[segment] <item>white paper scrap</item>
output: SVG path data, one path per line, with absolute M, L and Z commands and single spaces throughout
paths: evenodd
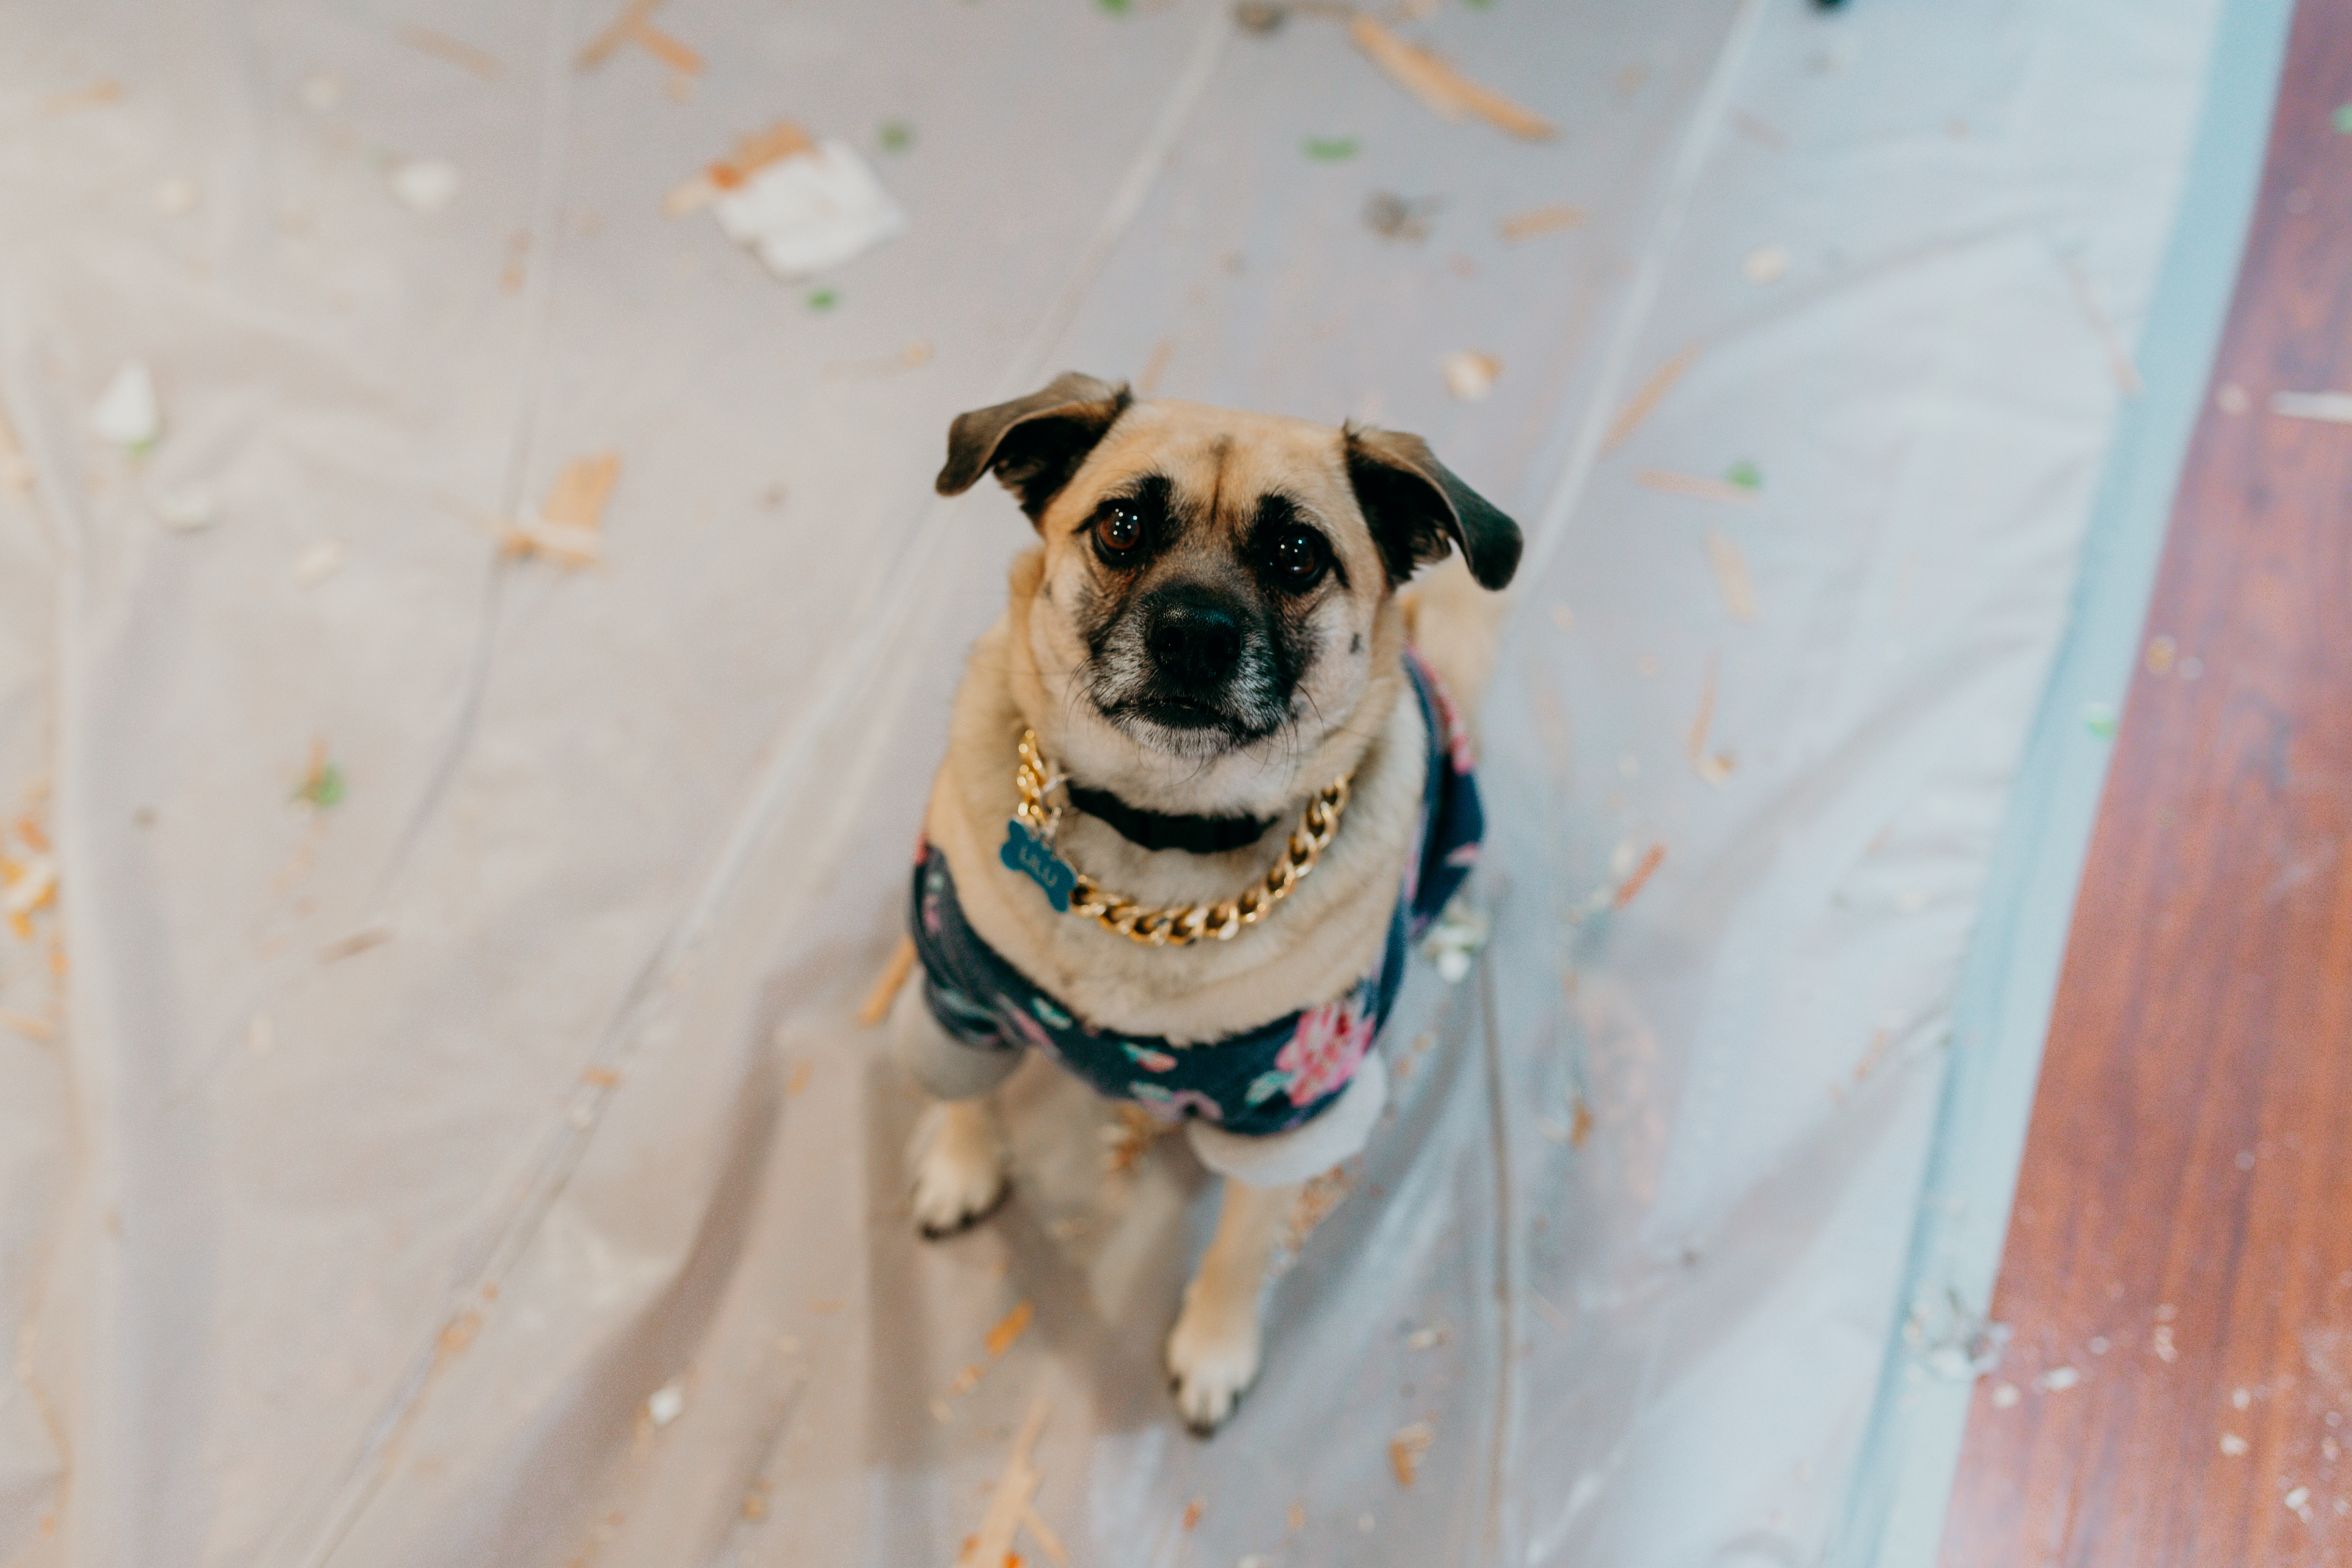
M 845 143 L 828 140 L 814 150 L 766 165 L 738 189 L 721 195 L 711 207 L 727 236 L 754 251 L 780 277 L 793 281 L 846 261 L 905 229 L 905 216 L 859 154 Z

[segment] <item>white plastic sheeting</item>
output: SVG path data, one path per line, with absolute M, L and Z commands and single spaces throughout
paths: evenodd
M 634 46 L 583 73 L 576 51 L 613 17 L 578 5 L 50 3 L 0 12 L 0 405 L 23 462 L 0 461 L 0 790 L 13 879 L 47 845 L 61 891 L 0 942 L 0 1321 L 17 1331 L 0 1405 L 0 1559 L 38 1565 L 947 1563 L 979 1520 L 1020 1417 L 1045 1401 L 1037 1511 L 1077 1563 L 1806 1563 L 1834 1540 L 1896 1306 L 1956 971 L 2017 754 L 2066 613 L 2076 545 L 2196 123 L 2210 0 L 1872 0 L 1832 20 L 1790 2 L 1454 5 L 1404 29 L 1560 125 L 1542 144 L 1434 118 L 1312 15 L 1261 37 L 1215 6 L 1032 0 L 676 1 L 655 18 L 708 62 L 692 79 Z M 1041 1067 L 1013 1086 L 1018 1198 L 983 1230 L 926 1247 L 902 1215 L 900 1146 L 917 1108 L 851 1015 L 891 944 L 948 693 L 1025 528 L 1003 498 L 930 499 L 946 421 L 1074 365 L 1175 395 L 1413 429 L 1530 530 L 1515 633 L 1487 711 L 1492 946 L 1459 987 L 1418 965 L 1387 1039 L 1396 1108 L 1271 1304 L 1269 1370 L 1224 1434 L 1200 1444 L 1171 1420 L 1158 1357 L 1211 1192 L 1174 1140 L 1106 1174 L 1100 1106 Z M 908 218 L 906 233 L 809 286 L 785 285 L 664 194 L 780 116 L 862 148 Z M 496 535 L 577 458 L 624 458 L 596 570 L 500 555 Z M 135 455 L 93 433 L 92 408 L 130 360 L 152 367 L 164 429 Z M 1421 241 L 1376 236 L 1361 218 L 1374 194 L 1437 202 Z M 1501 361 L 1485 401 L 1449 398 L 1441 362 L 1465 351 Z M 1504 219 L 1567 202 L 1583 223 L 1512 242 Z M 346 785 L 331 807 L 289 800 L 321 753 Z M 1408 1488 L 1389 1445 L 1419 1423 L 1430 1439 Z M 1034 1321 L 1000 1356 L 987 1331 L 1024 1300 Z

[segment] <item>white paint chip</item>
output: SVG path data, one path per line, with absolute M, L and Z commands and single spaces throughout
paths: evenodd
M 656 1427 L 667 1426 L 682 1413 L 686 1403 L 686 1394 L 683 1377 L 673 1379 L 657 1389 L 648 1397 L 646 1407 L 648 1415 Z
M 1793 256 L 1786 246 L 1774 244 L 1760 247 L 1750 252 L 1742 263 L 1742 273 L 1754 284 L 1764 286 L 1779 281 L 1788 274 L 1793 264 Z
M 296 558 L 291 570 L 294 580 L 299 586 L 310 587 L 321 584 L 341 569 L 347 558 L 347 549 L 341 541 L 327 540 L 314 543 Z
M 1995 1386 L 1990 1396 L 1990 1402 L 1995 1408 L 2005 1409 L 2013 1407 L 2021 1402 L 2021 1393 L 2014 1384 L 2004 1382 Z
M 2069 1365 L 2054 1368 L 2044 1373 L 2039 1381 L 2041 1387 L 2049 1392 L 2061 1392 L 2074 1387 L 2081 1380 L 2082 1375 L 2078 1368 Z
M 1490 394 L 1502 368 L 1501 362 L 1494 356 L 1481 353 L 1463 351 L 1447 355 L 1441 367 L 1450 395 L 1459 401 L 1476 402 L 1485 400 Z
M 151 370 L 143 361 L 132 360 L 121 365 L 100 396 L 91 415 L 92 428 L 101 439 L 130 451 L 138 452 L 152 445 L 162 435 L 162 416 L 159 399 Z
M 412 160 L 394 165 L 387 177 L 394 196 L 414 212 L 429 215 L 446 207 L 456 195 L 461 182 L 456 167 L 437 160 Z
M 2247 1440 L 2236 1433 L 2225 1431 L 2220 1437 L 2220 1451 L 2225 1456 L 2236 1458 L 2245 1456 L 2251 1449 Z
M 200 481 L 192 481 L 161 490 L 153 497 L 152 510 L 157 521 L 173 531 L 192 532 L 209 528 L 221 519 L 221 504 L 214 489 Z
M 814 150 L 781 159 L 761 169 L 740 186 L 712 202 L 712 211 L 728 237 L 751 249 L 779 277 L 793 281 L 845 262 L 906 228 L 906 217 L 863 158 L 845 143 L 827 140 Z

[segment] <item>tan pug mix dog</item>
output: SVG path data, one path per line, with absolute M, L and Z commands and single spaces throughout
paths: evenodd
M 937 489 L 954 496 L 992 470 L 1034 522 L 1041 542 L 1014 561 L 1007 614 L 978 642 L 954 706 L 950 748 L 926 812 L 926 851 L 953 868 L 950 895 L 967 929 L 1042 994 L 1036 1011 L 1093 1037 L 1154 1039 L 1156 1063 L 1348 996 L 1381 970 L 1421 823 L 1433 737 L 1404 664 L 1407 642 L 1470 710 L 1492 665 L 1501 599 L 1521 550 L 1518 527 L 1441 466 L 1418 437 L 1131 397 L 1127 389 L 1072 373 L 1033 395 L 958 417 Z M 1184 1124 L 1202 1162 L 1226 1177 L 1220 1220 L 1166 1348 L 1180 1412 L 1197 1431 L 1223 1422 L 1259 1370 L 1261 1302 L 1279 1234 L 1302 1181 L 1357 1152 L 1386 1093 L 1378 1052 L 1370 1050 L 1327 1109 L 1296 1130 L 1247 1137 L 1197 1115 Z M 914 1215 L 926 1235 L 946 1235 L 985 1216 L 1006 1191 L 1006 1150 L 989 1093 L 1040 1034 L 1024 1016 L 995 1050 L 954 1029 L 931 946 L 923 946 L 927 982 L 903 987 L 889 1019 L 898 1056 L 937 1099 L 911 1149 Z M 1307 874 L 1254 921 L 1194 914 L 1195 940 L 1150 942 L 1108 928 L 1016 857 L 1023 731 L 1033 733 L 1045 810 L 1033 819 L 1050 860 L 1150 910 L 1229 901 L 1295 849 L 1310 801 L 1344 778 L 1343 811 Z M 1452 552 L 1459 558 L 1403 595 L 1412 572 Z

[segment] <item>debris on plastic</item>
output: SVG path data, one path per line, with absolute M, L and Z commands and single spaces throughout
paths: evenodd
M 2178 653 L 2177 640 L 2167 635 L 2158 634 L 2149 640 L 2144 655 L 2144 665 L 2148 673 L 2161 678 L 2170 673 L 2174 668 Z
M 1046 1419 L 1046 1405 L 1042 1399 L 1034 1403 L 1015 1436 L 1005 1468 L 991 1491 L 980 1527 L 962 1542 L 954 1568 L 1003 1568 L 1013 1557 L 1014 1538 L 1034 1515 L 1034 1500 L 1043 1479 L 1030 1457 Z
M 35 477 L 33 468 L 5 418 L 0 416 L 0 492 L 21 495 L 31 490 Z
M 394 195 L 404 205 L 419 215 L 431 215 L 446 207 L 455 197 L 461 183 L 457 169 L 446 162 L 430 159 L 415 159 L 402 162 L 391 167 L 386 178 Z
M 1352 158 L 1361 151 L 1361 143 L 1359 138 L 1351 136 L 1323 137 L 1310 136 L 1302 144 L 1307 156 L 1319 161 L 1333 162 Z
M 686 1391 L 684 1378 L 673 1379 L 656 1390 L 647 1399 L 646 1407 L 647 1415 L 656 1427 L 667 1426 L 682 1413 L 686 1403 Z
M 299 587 L 314 587 L 325 582 L 341 569 L 347 557 L 347 549 L 341 542 L 331 539 L 318 542 L 298 555 L 290 569 L 293 579 Z
M 911 149 L 916 139 L 914 129 L 910 123 L 902 120 L 892 120 L 882 123 L 877 129 L 877 142 L 882 151 L 894 154 L 904 153 Z
M 163 434 L 163 415 L 152 372 L 143 361 L 134 360 L 123 363 L 102 393 L 91 414 L 91 427 L 100 438 L 135 456 L 143 456 L 156 445 Z
M 2002 1382 L 1994 1387 L 1990 1395 L 1990 1402 L 1996 1409 L 2006 1409 L 2013 1407 L 2020 1403 L 2021 1396 L 2021 1392 L 2013 1383 Z
M 2107 702 L 2093 700 L 2084 702 L 2083 709 L 2083 722 L 2087 732 L 2099 740 L 2113 740 L 2117 732 L 2118 715 L 2113 705 Z
M 1401 1429 L 1391 1438 L 1387 1448 L 1391 1465 L 1401 1487 L 1410 1488 L 1415 1480 L 1419 1466 L 1433 1441 L 1433 1431 L 1428 1422 L 1417 1422 Z
M 728 237 L 752 250 L 778 276 L 791 282 L 846 261 L 905 229 L 905 216 L 856 150 L 838 141 L 815 142 L 797 123 L 781 121 L 738 142 L 732 155 L 673 190 L 664 205 L 672 216 L 682 216 L 709 206 Z
M 1626 908 L 1638 895 L 1664 861 L 1666 847 L 1661 843 L 1652 845 L 1627 878 L 1618 885 L 1612 898 L 1612 906 L 1620 910 Z
M 829 311 L 839 303 L 839 295 L 836 289 L 829 288 L 822 288 L 810 290 L 804 301 L 810 310 L 821 312 Z
M 2095 286 L 2078 257 L 2070 254 L 2062 256 L 2062 262 L 2085 319 L 2101 345 L 2120 392 L 2126 397 L 2137 396 L 2145 389 L 2130 345 L 2100 302 Z
M 452 36 L 422 25 L 409 24 L 400 28 L 399 38 L 409 47 L 454 65 L 486 80 L 496 80 L 501 73 L 500 63 L 495 56 Z
M 1749 281 L 1759 286 L 1769 285 L 1785 277 L 1793 264 L 1792 254 L 1785 245 L 1772 244 L 1760 247 L 1750 252 L 1742 262 L 1742 270 Z
M 1034 1305 L 1029 1300 L 1024 1299 L 1009 1310 L 990 1331 L 985 1339 L 985 1348 L 991 1358 L 1002 1358 L 1027 1330 L 1034 1317 Z
M 1507 217 L 1499 225 L 1500 237 L 1507 242 L 1516 244 L 1552 232 L 1581 226 L 1588 218 L 1583 209 L 1570 204 L 1554 204 Z
M 2284 416 L 2336 423 L 2352 423 L 2352 393 L 2327 391 L 2315 393 L 2288 392 L 2274 393 L 2269 401 L 2272 412 Z
M 1375 234 L 1386 239 L 1417 242 L 1426 238 L 1431 231 L 1431 221 L 1443 205 L 1437 198 L 1409 199 L 1389 192 L 1377 192 L 1368 198 L 1362 214 L 1364 224 Z
M 2234 1432 L 2224 1431 L 2218 1441 L 2221 1453 L 2227 1457 L 2239 1458 L 2250 1453 L 2251 1446 L 2244 1437 Z
M 1690 343 L 1663 365 L 1623 407 L 1604 437 L 1602 450 L 1612 450 L 1623 444 L 1664 399 L 1693 364 L 1701 352 L 1699 343 Z
M 2071 1365 L 2063 1365 L 2045 1372 L 2037 1381 L 2039 1386 L 2046 1392 L 2063 1392 L 2077 1385 L 2083 1377 L 2080 1370 Z
M 1753 492 L 1760 491 L 1762 481 L 1760 468 L 1753 460 L 1740 459 L 1729 466 L 1725 474 L 1727 481 L 1741 489 Z
M 1719 668 L 1719 658 L 1711 652 L 1706 662 L 1698 707 L 1687 742 L 1687 753 L 1695 772 L 1705 782 L 1719 789 L 1728 783 L 1733 768 L 1733 758 L 1709 750 L 1707 742 L 1717 698 Z
M 1447 355 L 1442 363 L 1442 370 L 1450 394 L 1457 400 L 1466 402 L 1483 401 L 1491 392 L 1502 368 L 1502 363 L 1493 355 L 1469 351 L 1461 351 Z
M 1580 1149 L 1588 1142 L 1594 1124 L 1594 1115 L 1589 1104 L 1580 1096 L 1572 1104 L 1569 1141 L 1570 1147 Z
M 1100 1128 L 1099 1134 L 1105 1146 L 1106 1170 L 1114 1173 L 1129 1171 L 1148 1147 L 1165 1130 L 1140 1106 L 1126 1100 L 1113 1103 L 1117 1122 Z
M 1297 1253 L 1318 1226 L 1342 1203 L 1354 1181 L 1345 1165 L 1337 1165 L 1306 1182 L 1294 1202 L 1289 1218 L 1287 1243 L 1289 1251 Z
M 1907 1349 L 1930 1375 L 1952 1384 L 1969 1382 L 1997 1370 L 2012 1332 L 2011 1325 L 1994 1322 L 1968 1308 L 1956 1290 L 1948 1290 L 1940 1307 L 1923 1301 L 1916 1302 L 1906 1319 L 1903 1333 Z
M 1424 939 L 1424 950 L 1430 954 L 1442 978 L 1453 984 L 1467 977 L 1476 957 L 1488 941 L 1488 923 L 1484 914 L 1459 896 L 1450 900 Z
M 1643 468 L 1634 475 L 1635 481 L 1646 488 L 1727 504 L 1749 504 L 1759 499 L 1754 489 L 1730 481 L 1657 468 Z
M 544 502 L 536 512 L 527 511 L 501 532 L 501 552 L 514 557 L 537 555 L 568 567 L 593 566 L 603 563 L 601 518 L 619 475 L 620 458 L 617 453 L 606 453 L 573 461 L 560 472 Z
M 58 882 L 56 863 L 47 856 L 36 853 L 20 861 L 0 855 L 0 912 L 5 912 L 12 926 L 22 931 L 23 923 L 55 899 Z
M 1371 16 L 1359 14 L 1350 21 L 1349 35 L 1360 49 L 1391 78 L 1444 119 L 1453 122 L 1475 116 L 1521 140 L 1553 140 L 1558 131 L 1549 121 L 1498 93 L 1472 81 L 1433 52 L 1402 39 Z
M 576 59 L 577 68 L 583 72 L 593 70 L 607 61 L 625 46 L 633 45 L 687 77 L 698 76 L 704 67 L 700 55 L 652 23 L 651 16 L 665 0 L 630 0 L 616 20 L 584 46 Z
M 2251 406 L 2251 399 L 2242 385 L 2234 382 L 2223 384 L 2216 393 L 2215 403 L 2221 412 L 2233 416 L 2244 414 Z
M 1735 620 L 1752 624 L 1759 618 L 1759 605 L 1745 555 L 1736 540 L 1720 530 L 1708 530 L 1706 545 L 1727 611 Z
M 1195 1498 L 1186 1505 L 1181 1522 L 1183 1530 L 1189 1532 L 1197 1528 L 1205 1511 L 1206 1499 Z
M 158 490 L 152 498 L 152 510 L 156 521 L 165 528 L 177 532 L 194 532 L 209 528 L 220 520 L 222 510 L 218 497 L 211 487 L 200 481 L 190 481 Z
M 330 756 L 326 742 L 321 739 L 314 741 L 306 773 L 294 790 L 291 799 L 320 810 L 331 809 L 341 802 L 346 793 L 346 782 L 341 768 Z

